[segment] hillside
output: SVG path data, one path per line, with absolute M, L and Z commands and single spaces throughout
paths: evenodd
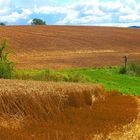
M 127 54 L 132 61 L 132 59 L 136 60 L 140 59 L 140 30 L 138 29 L 123 28 L 105 27 L 78 26 L 9 26 L 5 27 L 0 27 L 0 40 L 7 38 L 9 42 L 10 47 L 17 53 L 16 60 L 18 64 L 17 68 L 27 68 L 25 69 L 37 68 L 52 67 L 50 68 L 81 67 L 85 67 L 108 66 L 112 66 L 119 65 L 123 63 L 123 56 Z
M 140 26 L 129 26 L 129 28 L 140 28 Z

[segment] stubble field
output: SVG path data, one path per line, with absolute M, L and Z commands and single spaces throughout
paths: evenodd
M 62 83 L 52 83 L 27 81 L 13 80 L 0 80 L 0 135 L 0 139 L 5 140 L 17 140 L 21 139 L 26 140 L 71 140 L 96 140 L 96 139 L 100 140 L 107 139 L 116 140 L 120 139 L 123 140 L 125 139 L 138 140 L 140 133 L 140 129 L 139 122 L 140 124 L 139 111 L 139 97 L 125 96 L 120 95 L 116 92 L 105 93 L 103 87 L 99 85 L 78 84 L 68 83 L 70 84 Z

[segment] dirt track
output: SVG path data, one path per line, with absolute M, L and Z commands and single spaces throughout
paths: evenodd
M 3 38 L 8 38 L 9 42 L 11 48 L 16 51 L 17 55 L 15 58 L 18 64 L 17 68 L 29 68 L 27 69 L 36 68 L 42 68 L 49 67 L 53 68 L 78 67 L 88 67 L 120 65 L 123 63 L 123 55 L 128 55 L 130 60 L 140 60 L 140 30 L 138 29 L 121 28 L 103 27 L 86 27 L 79 26 L 81 27 L 75 26 L 76 27 L 68 26 L 15 26 L 11 27 L 0 27 L 0 41 Z

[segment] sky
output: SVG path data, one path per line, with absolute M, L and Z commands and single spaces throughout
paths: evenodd
M 140 26 L 140 0 L 0 0 L 0 22 L 4 22 L 9 25 L 26 25 L 30 24 L 33 18 L 39 18 L 45 21 L 49 25 L 90 25 L 97 26 L 119 26 L 123 27 L 132 26 Z

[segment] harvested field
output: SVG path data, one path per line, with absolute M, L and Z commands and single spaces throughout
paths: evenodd
M 105 93 L 103 87 L 99 85 L 95 85 L 66 83 L 55 83 L 35 82 L 31 81 L 9 80 L 0 80 L 0 139 L 5 140 L 17 140 L 21 139 L 26 140 L 68 140 L 91 140 L 96 139 L 100 140 L 112 138 L 113 140 L 117 140 L 124 136 L 129 139 L 130 133 L 127 134 L 127 132 L 131 132 L 131 140 L 137 140 L 139 136 L 140 127 L 139 122 L 139 99 L 135 97 L 131 96 L 122 96 L 115 92 Z M 136 134 L 133 138 L 133 133 L 134 129 Z
M 140 40 L 139 38 L 140 34 L 140 30 L 138 29 L 107 27 L 74 26 L 73 26 L 10 26 L 5 27 L 0 27 L 0 40 L 6 37 L 9 41 L 10 46 L 18 55 L 14 58 L 17 62 L 17 68 L 23 69 L 23 68 L 27 69 L 38 68 L 47 68 L 45 67 L 54 68 L 60 68 L 81 67 L 93 67 L 112 66 L 121 65 L 123 62 L 123 55 L 128 55 L 130 60 L 140 60 L 140 46 L 139 48 Z

